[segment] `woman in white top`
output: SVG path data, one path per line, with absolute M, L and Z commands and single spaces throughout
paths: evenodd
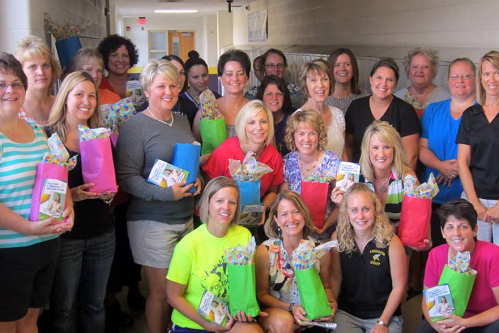
M 345 140 L 345 121 L 343 113 L 340 109 L 325 104 L 325 101 L 331 92 L 331 73 L 328 65 L 324 60 L 318 59 L 313 61 L 302 64 L 300 70 L 298 81 L 301 89 L 306 95 L 308 99 L 302 108 L 310 108 L 319 112 L 323 118 L 327 131 L 327 142 L 326 149 L 332 151 L 338 156 L 342 157 Z

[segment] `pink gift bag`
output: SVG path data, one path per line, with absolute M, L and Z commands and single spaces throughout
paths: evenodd
M 30 212 L 30 221 L 38 221 L 53 217 L 57 223 L 63 222 L 62 214 L 64 210 L 64 206 L 68 179 L 68 170 L 65 166 L 44 162 L 37 164 L 35 182 L 32 196 L 32 200 Z
M 80 152 L 83 178 L 85 183 L 94 183 L 94 186 L 87 191 L 99 193 L 110 192 L 117 192 L 117 185 L 110 137 L 104 138 L 92 139 L 84 141 L 80 140 Z

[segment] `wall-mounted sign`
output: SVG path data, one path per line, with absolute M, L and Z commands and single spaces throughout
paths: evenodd
M 142 25 L 140 26 L 146 25 L 146 17 L 139 17 L 138 21 L 138 25 Z
M 255 42 L 266 41 L 268 37 L 268 21 L 267 10 L 261 10 L 248 14 L 248 42 Z
M 131 31 L 131 27 L 130 26 L 126 26 L 126 31 Z

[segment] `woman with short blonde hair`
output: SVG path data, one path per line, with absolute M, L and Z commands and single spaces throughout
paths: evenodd
M 56 98 L 52 94 L 52 89 L 60 74 L 60 65 L 55 59 L 50 49 L 44 41 L 39 37 L 30 35 L 21 39 L 15 51 L 15 56 L 22 65 L 25 73 L 28 79 L 28 88 L 26 92 L 26 98 L 22 109 L 20 113 L 21 118 L 25 118 L 33 121 L 40 125 L 46 125 L 48 120 L 50 111 Z

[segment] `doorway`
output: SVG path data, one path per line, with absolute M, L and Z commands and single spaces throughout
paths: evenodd
M 168 31 L 168 49 L 170 54 L 173 54 L 178 56 L 185 61 L 188 59 L 188 52 L 195 49 L 195 32 L 191 31 Z

